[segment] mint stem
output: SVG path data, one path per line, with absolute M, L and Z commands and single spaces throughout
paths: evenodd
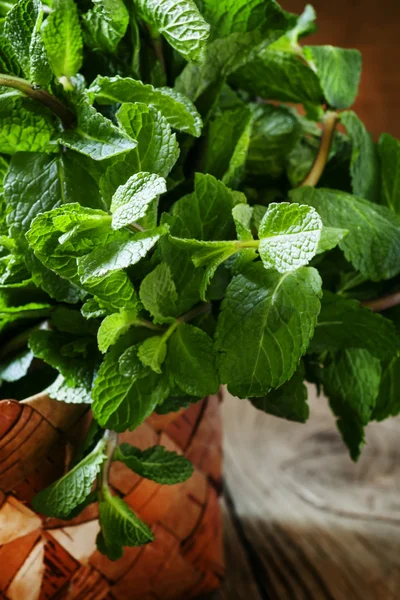
M 315 187 L 319 181 L 321 177 L 328 160 L 336 125 L 338 120 L 338 115 L 336 111 L 327 111 L 324 118 L 322 135 L 318 152 L 310 171 L 304 180 L 298 187 L 309 186 Z
M 10 87 L 18 90 L 37 101 L 48 107 L 53 113 L 59 117 L 66 129 L 70 128 L 75 123 L 76 118 L 72 111 L 59 101 L 57 98 L 46 91 L 41 89 L 35 89 L 28 80 L 13 76 L 4 74 L 0 74 L 0 86 Z
M 361 305 L 375 312 L 380 312 L 396 306 L 400 304 L 400 291 L 398 291 L 383 297 L 374 300 L 366 301 L 361 302 Z
M 114 453 L 117 446 L 118 440 L 118 434 L 115 432 L 110 430 L 106 430 L 104 436 L 106 439 L 106 446 L 105 450 L 106 458 L 102 465 L 101 471 L 99 477 L 99 485 L 98 492 L 100 496 L 104 493 L 104 489 L 108 491 L 108 486 L 109 474 L 111 465 L 113 458 Z
M 186 323 L 192 320 L 197 317 L 211 312 L 211 303 L 204 302 L 198 305 L 177 319 L 178 322 Z

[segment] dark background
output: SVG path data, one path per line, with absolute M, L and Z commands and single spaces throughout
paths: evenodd
M 363 53 L 363 69 L 359 95 L 353 108 L 364 122 L 376 139 L 384 131 L 400 138 L 400 0 L 310 0 L 317 13 L 318 32 L 306 38 L 304 43 L 329 44 L 346 48 L 357 48 Z M 280 4 L 287 10 L 298 13 L 302 12 L 306 4 L 305 0 L 280 0 Z

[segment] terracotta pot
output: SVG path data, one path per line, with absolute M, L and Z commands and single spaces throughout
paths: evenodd
M 221 429 L 219 409 L 219 396 L 208 397 L 184 411 L 165 416 L 153 415 L 134 432 L 120 435 L 120 441 L 128 442 L 143 449 L 156 444 L 161 444 L 172 450 L 185 453 L 195 466 L 195 473 L 186 483 L 171 486 L 162 486 L 139 477 L 121 464 L 114 463 L 111 473 L 111 486 L 155 532 L 155 542 L 141 548 L 126 548 L 123 558 L 113 563 L 96 550 L 95 541 L 98 530 L 97 505 L 89 506 L 76 520 L 67 522 L 41 518 L 30 507 L 31 497 L 63 473 L 73 454 L 74 445 L 87 427 L 89 416 L 82 407 L 56 402 L 42 394 L 22 402 L 0 400 L 0 598 L 10 600 L 66 599 L 71 600 L 188 600 L 217 588 L 223 573 L 221 527 L 218 499 L 221 471 Z

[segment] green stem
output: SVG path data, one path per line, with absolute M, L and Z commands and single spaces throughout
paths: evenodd
M 336 125 L 338 121 L 338 115 L 336 111 L 326 111 L 323 126 L 323 130 L 321 138 L 319 150 L 310 171 L 299 187 L 308 186 L 315 187 L 319 181 L 321 177 L 328 160 Z
M 54 96 L 44 90 L 34 88 L 29 81 L 18 77 L 4 74 L 0 74 L 0 86 L 3 86 L 15 89 L 40 102 L 47 107 L 56 115 L 60 118 L 65 128 L 71 128 L 75 122 L 76 118 L 72 111 L 63 104 Z
M 236 243 L 236 245 L 238 249 L 251 248 L 258 248 L 260 243 L 260 240 L 249 240 L 247 241 L 240 241 Z
M 49 325 L 49 321 L 45 320 L 41 322 L 41 323 L 23 331 L 4 344 L 0 351 L 0 361 L 8 356 L 17 352 L 25 347 L 31 334 L 36 331 L 43 329 L 47 329 Z
M 116 449 L 118 441 L 118 434 L 115 432 L 110 430 L 106 430 L 104 435 L 106 439 L 106 446 L 105 450 L 106 458 L 102 465 L 101 471 L 99 475 L 99 479 L 98 494 L 100 499 L 109 489 L 108 487 L 109 475 L 115 449 Z
M 161 326 L 156 325 L 149 321 L 144 319 L 139 319 L 132 322 L 132 324 L 136 326 L 141 326 L 151 330 L 158 331 L 164 331 L 164 330 Z
M 212 307 L 211 303 L 207 302 L 203 302 L 192 309 L 177 319 L 178 324 L 181 323 L 185 323 L 189 322 L 198 316 L 210 313 Z

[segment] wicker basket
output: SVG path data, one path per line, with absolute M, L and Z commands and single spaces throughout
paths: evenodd
M 99 529 L 96 505 L 89 506 L 75 521 L 64 522 L 53 519 L 41 519 L 29 506 L 32 496 L 63 473 L 73 453 L 74 444 L 87 428 L 88 416 L 80 406 L 54 402 L 43 394 L 23 402 L 0 400 L 0 598 L 11 600 L 67 599 L 72 600 L 188 600 L 217 588 L 223 573 L 221 524 L 218 500 L 221 471 L 221 428 L 218 396 L 208 397 L 184 411 L 165 416 L 153 415 L 134 432 L 121 435 L 120 441 L 128 442 L 143 449 L 159 443 L 172 450 L 185 453 L 195 466 L 195 472 L 187 482 L 172 486 L 162 486 L 139 477 L 120 463 L 114 463 L 111 472 L 111 484 L 116 493 L 123 497 L 136 513 L 152 527 L 155 534 L 155 542 L 141 548 L 126 548 L 123 558 L 113 563 L 96 551 L 95 540 Z

